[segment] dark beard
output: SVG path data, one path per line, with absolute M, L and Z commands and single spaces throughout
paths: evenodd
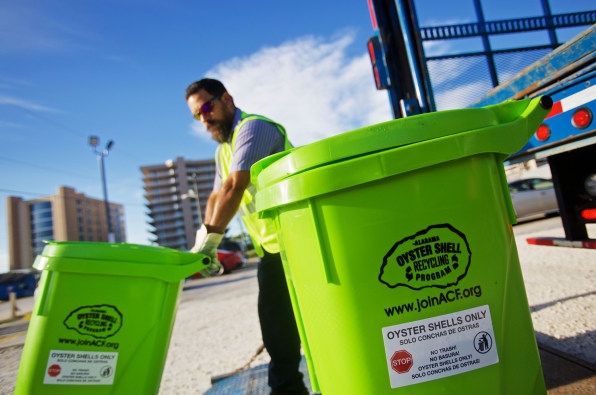
M 217 142 L 220 143 L 228 142 L 232 133 L 232 129 L 233 117 L 230 118 L 226 117 L 226 119 L 220 120 L 213 120 L 210 126 L 213 126 L 211 134 L 213 139 Z

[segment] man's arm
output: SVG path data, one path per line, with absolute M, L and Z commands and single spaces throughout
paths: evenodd
M 209 233 L 225 233 L 226 228 L 237 212 L 244 192 L 250 181 L 250 171 L 233 171 L 229 176 L 218 191 L 214 191 L 210 196 L 207 204 L 205 225 Z

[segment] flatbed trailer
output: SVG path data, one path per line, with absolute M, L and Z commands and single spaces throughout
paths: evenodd
M 476 108 L 505 101 L 547 95 L 553 99 L 553 108 L 529 142 L 520 151 L 507 158 L 506 165 L 533 160 L 546 160 L 550 168 L 562 222 L 566 238 L 534 238 L 528 239 L 529 244 L 586 248 L 596 248 L 596 239 L 590 239 L 586 225 L 590 223 L 596 223 L 596 123 L 593 118 L 596 111 L 596 24 L 586 30 L 494 89 L 472 105 Z
M 505 165 L 513 165 L 530 161 L 547 162 L 550 168 L 565 237 L 555 238 L 527 239 L 531 244 L 586 248 L 596 248 L 596 239 L 588 234 L 587 224 L 596 223 L 596 123 L 594 119 L 596 106 L 596 10 L 572 14 L 551 15 L 548 11 L 541 17 L 494 21 L 485 21 L 479 0 L 474 0 L 479 22 L 428 28 L 419 27 L 413 0 L 367 0 L 375 35 L 367 42 L 377 89 L 387 89 L 395 118 L 436 111 L 433 88 L 428 65 L 431 59 L 425 57 L 422 41 L 427 40 L 477 37 L 483 40 L 486 50 L 481 54 L 486 60 L 494 88 L 466 107 L 482 107 L 510 100 L 548 96 L 554 101 L 552 110 L 526 146 L 506 160 Z M 488 34 L 509 34 L 548 29 L 552 42 L 546 47 L 550 52 L 506 81 L 498 84 L 493 57 L 488 40 Z M 552 40 L 554 28 L 589 25 L 590 27 L 561 45 Z M 454 56 L 479 56 L 478 52 Z M 542 0 L 544 9 L 549 9 L 548 0 Z

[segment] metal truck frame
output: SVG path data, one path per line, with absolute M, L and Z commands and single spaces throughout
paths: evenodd
M 550 166 L 565 238 L 548 237 L 526 239 L 530 244 L 587 248 L 596 248 L 596 239 L 590 239 L 585 225 L 596 222 L 596 123 L 593 118 L 596 110 L 596 23 L 584 31 L 504 82 L 497 85 L 483 96 L 472 103 L 469 107 L 481 107 L 505 101 L 546 95 L 552 97 L 554 104 L 553 109 L 525 147 L 508 158 L 505 164 L 523 163 L 532 160 L 546 160 Z M 432 88 L 422 47 L 422 35 L 435 34 L 427 28 L 419 28 L 413 0 L 367 0 L 375 34 L 367 43 L 377 89 L 387 89 L 395 118 L 435 111 Z M 552 28 L 558 23 L 564 25 L 573 19 L 574 26 L 593 23 L 596 18 L 596 10 L 584 13 L 571 15 L 561 23 L 562 16 L 550 15 L 528 22 L 524 20 L 499 21 L 504 26 L 543 25 L 542 29 Z M 485 22 L 480 12 L 479 24 L 460 25 L 443 31 L 463 31 L 467 36 L 476 35 L 486 37 L 486 31 L 494 28 L 494 22 Z M 542 2 L 548 12 L 548 0 Z M 478 8 L 480 0 L 474 0 Z M 496 78 L 492 76 L 494 86 Z

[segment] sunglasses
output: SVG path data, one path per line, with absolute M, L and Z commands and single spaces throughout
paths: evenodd
M 200 121 L 202 115 L 206 113 L 212 112 L 214 107 L 214 102 L 221 97 L 221 93 L 220 95 L 215 96 L 203 104 L 197 112 L 193 114 L 194 118 Z

